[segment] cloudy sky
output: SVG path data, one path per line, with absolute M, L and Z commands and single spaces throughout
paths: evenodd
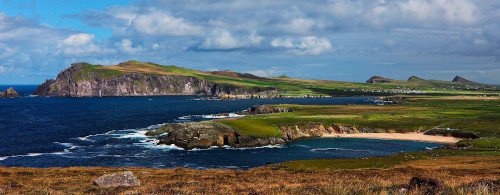
M 299 78 L 356 81 L 364 81 L 372 75 L 380 75 L 397 79 L 406 79 L 413 74 L 428 79 L 451 80 L 456 74 L 480 82 L 500 84 L 500 0 L 481 1 L 477 0 L 352 0 L 299 1 L 279 0 L 212 1 L 186 0 L 130 0 L 126 1 L 110 0 L 103 1 L 59 0 L 0 0 L 0 84 L 38 84 L 48 78 L 54 78 L 58 72 L 73 63 L 83 61 L 96 64 L 111 65 L 131 59 L 154 62 L 166 65 L 171 64 L 201 70 L 232 70 L 266 76 L 286 75 Z

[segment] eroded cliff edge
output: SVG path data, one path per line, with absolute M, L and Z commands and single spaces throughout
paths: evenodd
M 265 94 L 275 93 L 275 89 L 270 87 L 268 88 L 235 85 L 225 82 L 214 82 L 202 77 L 212 78 L 210 74 L 206 72 L 202 72 L 170 66 L 162 66 L 150 63 L 141 63 L 133 61 L 129 61 L 111 67 L 107 67 L 85 63 L 76 63 L 72 65 L 58 74 L 56 79 L 51 79 L 47 80 L 37 88 L 35 94 L 41 96 L 66 97 L 116 96 L 152 96 L 175 95 L 203 95 L 220 96 L 226 94 L 256 94 L 260 93 Z

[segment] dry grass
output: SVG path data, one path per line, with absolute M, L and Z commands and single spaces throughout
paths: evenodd
M 401 185 L 407 184 L 410 178 L 416 176 L 433 178 L 442 181 L 447 189 L 454 194 L 464 193 L 461 185 L 481 179 L 500 180 L 500 157 L 472 157 L 445 157 L 411 162 L 405 165 L 387 169 L 372 169 L 299 171 L 282 170 L 272 167 L 265 167 L 248 170 L 207 170 L 177 169 L 125 168 L 88 168 L 84 167 L 64 168 L 12 168 L 4 167 L 0 168 L 0 194 L 106 194 L 351 194 L 355 193 L 362 194 L 378 193 L 382 194 L 393 193 L 400 189 Z M 104 174 L 116 172 L 130 170 L 141 180 L 142 186 L 129 188 L 101 188 L 93 185 L 92 180 Z M 419 194 L 417 190 L 409 194 Z

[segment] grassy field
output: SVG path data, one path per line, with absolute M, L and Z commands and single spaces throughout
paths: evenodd
M 0 167 L 0 194 L 375 194 L 397 194 L 404 188 L 409 189 L 408 194 L 421 194 L 426 192 L 421 188 L 412 189 L 406 187 L 411 177 L 426 177 L 435 179 L 442 183 L 443 187 L 442 191 L 446 194 L 466 194 L 472 192 L 486 194 L 496 193 L 490 188 L 480 185 L 470 185 L 480 180 L 500 180 L 500 156 L 444 156 L 413 159 L 402 164 L 396 164 L 381 168 L 385 166 L 370 166 L 378 160 L 366 161 L 367 166 L 354 167 L 349 165 L 350 161 L 335 161 L 341 166 L 348 166 L 348 169 L 306 169 L 298 169 L 288 170 L 273 166 L 257 168 L 248 170 L 196 170 L 180 168 L 171 169 L 133 168 L 132 167 L 118 168 L 91 167 L 51 168 L 14 168 Z M 142 183 L 140 187 L 127 187 L 103 188 L 93 185 L 93 180 L 101 175 L 122 171 L 132 171 Z M 318 162 L 307 166 L 317 166 Z M 305 165 L 302 161 L 296 162 Z
M 237 130 L 242 134 L 247 135 L 274 136 L 280 133 L 279 127 L 285 126 L 319 124 L 327 126 L 332 124 L 373 128 L 380 129 L 381 131 L 398 132 L 402 132 L 425 131 L 436 127 L 457 129 L 456 132 L 471 132 L 486 138 L 496 138 L 500 137 L 500 97 L 478 97 L 474 98 L 462 97 L 451 98 L 445 97 L 411 97 L 405 99 L 400 105 L 334 105 L 275 105 L 293 108 L 294 112 L 264 115 L 248 116 L 240 119 L 224 121 L 221 122 L 232 127 Z M 489 143 L 498 145 L 498 140 L 494 141 L 481 141 L 480 143 Z
M 255 87 L 263 89 L 274 88 L 279 91 L 279 95 L 290 96 L 301 96 L 308 95 L 319 96 L 323 95 L 342 96 L 365 95 L 383 95 L 409 93 L 413 90 L 427 94 L 438 95 L 496 95 L 500 93 L 498 87 L 479 84 L 475 86 L 445 81 L 428 80 L 410 81 L 394 81 L 386 83 L 374 83 L 370 84 L 362 83 L 321 80 L 312 80 L 296 79 L 285 77 L 264 78 L 251 75 L 238 73 L 230 71 L 206 72 L 179 67 L 171 65 L 167 66 L 146 62 L 128 61 L 114 66 L 104 66 L 87 64 L 82 70 L 73 75 L 74 79 L 79 80 L 83 80 L 95 77 L 100 77 L 107 78 L 128 73 L 134 73 L 160 75 L 170 75 L 195 77 L 216 83 L 222 86 L 227 85 L 245 87 Z M 476 89 L 478 86 L 480 90 Z

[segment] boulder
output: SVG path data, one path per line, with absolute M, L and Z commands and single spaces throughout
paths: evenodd
M 106 187 L 104 188 L 113 187 L 128 187 L 141 186 L 140 182 L 137 178 L 133 173 L 129 171 L 125 171 L 125 172 L 111 174 L 107 174 L 100 177 L 94 180 L 94 184 L 99 186 L 100 187 Z
M 7 98 L 11 98 L 18 97 L 20 96 L 18 92 L 16 91 L 11 87 L 9 88 L 5 91 L 0 93 L 0 97 Z
M 429 178 L 416 177 L 412 177 L 410 180 L 408 185 L 410 190 L 414 190 L 417 189 L 425 194 L 437 194 L 437 192 L 443 191 L 444 187 L 442 183 L 439 181 L 435 179 Z

